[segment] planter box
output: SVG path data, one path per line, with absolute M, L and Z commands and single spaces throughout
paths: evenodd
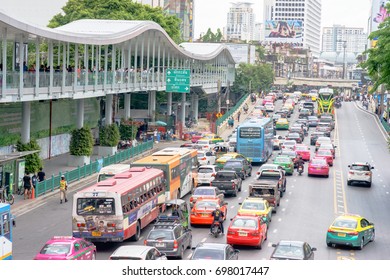
M 101 157 L 111 156 L 115 154 L 117 151 L 117 147 L 98 146 L 98 156 Z
M 69 155 L 68 164 L 68 166 L 76 167 L 77 166 L 84 166 L 85 163 L 87 165 L 90 164 L 90 156 L 79 156 Z

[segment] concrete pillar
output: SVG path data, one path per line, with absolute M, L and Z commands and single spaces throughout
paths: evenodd
M 30 131 L 31 111 L 31 102 L 23 102 L 22 113 L 22 123 L 21 140 L 24 145 L 30 141 Z
M 172 113 L 172 92 L 168 92 L 167 95 L 167 114 L 170 116 Z
M 181 110 L 181 117 L 182 127 L 184 130 L 185 126 L 185 120 L 186 112 L 185 108 L 186 98 L 186 93 L 182 93 Z
M 77 102 L 77 129 L 81 129 L 84 125 L 84 99 L 78 99 Z
M 156 91 L 150 91 L 149 94 L 149 112 L 151 119 L 152 122 L 156 121 L 155 117 L 156 109 Z
M 113 106 L 113 96 L 112 94 L 108 94 L 109 95 L 106 95 L 105 113 L 105 125 L 110 125 L 112 124 Z
M 190 113 L 190 117 L 193 118 L 194 118 L 194 109 L 195 105 L 194 107 L 195 101 L 195 95 L 197 94 L 192 93 L 191 96 L 191 102 Z
M 131 93 L 125 93 L 124 98 L 124 112 L 125 112 L 124 116 L 126 120 L 130 118 L 130 111 L 131 97 Z
M 196 93 L 195 95 L 194 110 L 194 117 L 197 122 L 198 120 L 198 111 L 199 101 L 199 97 Z

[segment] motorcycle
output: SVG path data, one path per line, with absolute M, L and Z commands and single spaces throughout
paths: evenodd
M 303 171 L 303 165 L 299 165 L 298 167 L 298 171 L 299 175 L 302 175 Z
M 214 224 L 212 226 L 210 231 L 211 235 L 213 235 L 216 239 L 221 233 L 220 222 L 214 222 Z

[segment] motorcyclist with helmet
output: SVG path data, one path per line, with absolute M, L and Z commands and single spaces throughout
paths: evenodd
M 297 167 L 297 171 L 299 171 L 299 169 L 301 166 L 303 171 L 304 161 L 302 158 L 302 156 L 299 156 L 296 162 Z
M 222 235 L 224 235 L 224 229 L 223 224 L 224 214 L 221 210 L 219 205 L 217 205 L 216 209 L 212 212 L 213 222 L 210 228 L 210 233 L 212 233 L 212 229 L 215 223 L 218 222 L 219 222 L 219 227 L 221 231 Z

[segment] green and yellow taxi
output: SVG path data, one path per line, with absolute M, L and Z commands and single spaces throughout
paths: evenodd
M 214 144 L 220 142 L 224 142 L 224 140 L 219 136 L 213 133 L 208 133 L 210 134 L 206 134 L 202 137 L 210 140 L 211 140 L 213 144 L 214 142 Z
M 326 237 L 326 242 L 327 246 L 340 245 L 345 245 L 355 247 L 360 250 L 369 242 L 374 241 L 375 237 L 375 231 L 374 224 L 370 222 L 365 218 L 359 215 L 349 214 L 345 214 L 336 218 L 333 222 L 328 229 Z
M 285 155 L 282 155 L 278 156 L 274 159 L 273 164 L 276 164 L 282 167 L 288 175 L 292 175 L 294 171 L 294 163 L 291 157 Z
M 216 165 L 220 168 L 222 169 L 225 163 L 230 159 L 238 159 L 242 158 L 243 159 L 247 159 L 246 157 L 241 154 L 234 152 L 228 152 L 219 157 L 216 161 Z
M 275 128 L 278 130 L 288 130 L 289 128 L 289 123 L 287 119 L 285 118 L 280 118 L 276 121 Z
M 248 197 L 241 203 L 239 203 L 240 207 L 238 210 L 238 215 L 255 215 L 265 217 L 267 225 L 271 222 L 272 218 L 273 207 L 271 206 L 270 205 L 268 201 L 262 198 L 254 197 Z

